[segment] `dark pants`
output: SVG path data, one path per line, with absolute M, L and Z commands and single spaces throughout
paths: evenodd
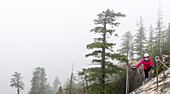
M 151 69 L 151 67 L 148 68 L 144 70 L 145 74 L 145 79 L 148 78 L 149 74 L 148 73 Z

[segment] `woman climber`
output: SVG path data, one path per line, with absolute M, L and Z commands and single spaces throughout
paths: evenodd
M 151 69 L 152 67 L 154 70 L 154 64 L 150 58 L 149 59 L 149 54 L 147 53 L 145 53 L 141 62 L 140 62 L 135 66 L 133 68 L 134 71 L 137 67 L 138 68 L 143 62 L 143 67 L 145 75 L 145 82 L 148 77 L 150 75 L 148 73 Z

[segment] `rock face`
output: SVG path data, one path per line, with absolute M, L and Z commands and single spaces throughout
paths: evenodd
M 132 60 L 130 61 L 129 62 L 129 71 L 128 69 L 129 75 L 129 92 L 130 92 L 136 89 L 141 86 L 144 79 L 144 74 L 143 65 L 142 65 L 135 70 L 132 70 L 132 67 L 136 65 L 136 64 L 140 62 L 141 61 L 136 60 Z M 118 66 L 123 68 L 126 69 L 126 63 L 119 63 L 119 65 Z M 126 76 L 123 81 L 122 79 L 122 82 L 125 81 L 125 88 L 123 89 L 126 89 Z M 126 93 L 126 91 L 123 93 L 121 94 L 124 94 Z
M 166 78 L 164 80 L 163 75 L 163 73 L 160 73 L 158 77 L 158 82 L 159 80 L 158 87 L 157 86 L 157 82 L 156 77 L 150 80 L 146 83 L 141 86 L 130 93 L 128 94 L 170 94 L 170 70 L 166 70 L 168 71 L 165 71 Z

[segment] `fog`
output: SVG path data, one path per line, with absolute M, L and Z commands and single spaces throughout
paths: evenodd
M 44 67 L 46 70 L 48 82 L 52 85 L 56 75 L 58 76 L 62 84 L 70 77 L 71 72 L 72 64 L 74 64 L 74 72 L 75 74 L 83 68 L 90 67 L 91 58 L 85 58 L 85 54 L 89 51 L 85 48 L 87 44 L 93 42 L 93 33 L 89 32 L 94 26 L 93 20 L 97 17 L 96 15 L 101 12 L 107 9 L 113 9 L 117 12 L 122 12 L 128 16 L 119 20 L 121 24 L 116 30 L 120 37 L 114 39 L 113 42 L 117 42 L 115 49 L 119 48 L 121 36 L 127 31 L 130 31 L 134 34 L 137 29 L 136 23 L 142 15 L 147 31 L 151 23 L 154 26 L 156 26 L 157 16 L 158 2 L 161 1 L 162 10 L 164 25 L 167 26 L 170 21 L 170 6 L 169 8 L 170 2 L 169 0 L 1 0 L 0 3 L 0 94 L 15 94 L 16 90 L 10 87 L 10 81 L 11 75 L 15 72 L 20 72 L 24 78 L 23 81 L 25 85 L 25 88 L 22 94 L 28 94 L 31 87 L 30 81 L 32 78 L 32 73 L 36 67 Z

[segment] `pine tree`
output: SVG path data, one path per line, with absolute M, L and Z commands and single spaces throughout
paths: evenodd
M 134 40 L 132 40 L 130 47 L 131 48 L 130 53 L 130 54 L 129 58 L 132 59 L 133 59 L 135 53 L 133 52 L 135 51 L 134 44 Z
M 122 40 L 123 41 L 121 45 L 121 49 L 118 50 L 120 53 L 126 55 L 127 57 L 131 57 L 132 58 L 134 54 L 133 53 L 133 37 L 130 31 L 128 31 L 121 37 L 123 37 Z
M 75 80 L 73 80 L 73 78 L 71 83 L 71 79 L 67 79 L 67 80 L 64 84 L 64 89 L 65 93 L 63 94 L 76 94 L 76 87 L 75 89 L 76 85 Z M 70 87 L 71 88 L 71 92 L 70 89 Z M 74 76 L 73 77 L 74 79 Z M 70 86 L 71 84 L 71 87 Z
M 45 69 L 40 67 L 37 67 L 33 73 L 33 77 L 31 81 L 31 87 L 32 85 L 30 93 L 28 94 L 46 94 L 48 89 L 47 79 L 46 76 Z
M 132 59 L 134 54 L 133 41 L 133 37 L 130 31 L 127 31 L 123 36 L 122 41 L 123 41 L 121 45 L 121 49 L 118 50 L 120 53 L 126 55 L 128 59 L 129 58 Z M 128 73 L 129 69 L 128 68 L 129 65 L 127 61 L 126 63 L 127 67 L 126 68 L 126 74 L 127 72 L 126 77 L 127 75 L 126 80 L 127 81 L 126 85 L 127 89 L 126 87 L 126 92 L 130 91 L 129 90 L 128 87 L 129 89 L 128 84 L 129 83 L 128 80 L 129 82 L 128 77 L 129 76 Z
M 150 28 L 149 39 L 147 45 L 147 51 L 150 55 L 151 54 L 153 49 L 154 43 L 154 35 L 153 37 L 154 30 L 151 24 Z
M 42 66 L 41 70 L 40 79 L 40 94 L 46 94 L 48 89 L 48 88 L 47 85 L 48 87 L 47 80 L 45 70 Z
M 79 71 L 78 74 L 80 82 L 81 86 L 82 84 L 84 94 L 89 94 L 88 90 L 89 86 L 89 84 L 88 75 L 86 71 L 88 70 L 83 68 L 82 71 Z
M 29 94 L 40 94 L 40 77 L 41 69 L 39 66 L 38 69 L 37 67 L 33 73 L 33 77 L 31 81 L 31 87 L 32 85 L 31 90 Z
M 162 47 L 164 47 L 164 37 L 163 32 L 164 34 L 163 27 L 163 20 L 161 12 L 160 4 L 159 2 L 158 15 L 157 23 L 156 32 L 155 40 L 156 44 L 155 43 L 156 51 L 156 55 L 160 55 L 161 53 Z M 163 45 L 162 46 L 162 44 L 163 44 Z
M 170 22 L 166 31 L 166 36 L 167 34 L 166 38 L 165 43 L 165 50 L 168 51 L 164 53 L 166 54 L 170 54 Z
M 21 73 L 15 72 L 14 75 L 11 76 L 14 78 L 11 78 L 10 86 L 13 87 L 17 88 L 17 94 L 20 94 L 20 91 L 23 90 L 24 90 L 24 84 L 22 80 L 23 78 L 21 75 Z
M 46 94 L 55 94 L 57 93 L 53 91 L 55 90 L 50 86 L 49 82 L 47 85 L 47 89 Z
M 53 81 L 53 86 L 54 92 L 57 92 L 59 84 L 60 85 L 61 84 L 58 77 L 56 75 L 54 82 Z
M 97 25 L 98 26 L 91 30 L 91 32 L 94 32 L 96 34 L 100 34 L 101 36 L 102 37 L 95 38 L 93 43 L 87 45 L 87 49 L 96 49 L 91 53 L 87 54 L 86 57 L 90 56 L 94 56 L 96 58 L 91 61 L 95 64 L 99 64 L 101 65 L 101 69 L 102 70 L 96 71 L 100 73 L 99 79 L 100 87 L 99 92 L 100 90 L 100 94 L 104 94 L 105 92 L 105 86 L 106 72 L 107 74 L 106 68 L 107 66 L 110 67 L 112 66 L 113 68 L 113 64 L 109 61 L 110 58 L 115 59 L 116 56 L 117 58 L 117 55 L 113 54 L 113 50 L 112 49 L 115 44 L 116 43 L 110 43 L 109 44 L 107 35 L 113 35 L 113 33 L 116 31 L 113 28 L 118 26 L 120 23 L 116 20 L 120 17 L 125 17 L 125 15 L 121 13 L 115 13 L 112 9 L 112 11 L 108 9 L 97 15 L 98 17 L 98 18 L 94 20 L 95 25 Z M 118 35 L 116 34 L 114 35 L 116 36 Z M 107 29 L 110 28 L 112 29 Z
M 58 92 L 55 94 L 64 94 L 64 89 L 63 91 L 62 87 L 59 87 Z
M 140 17 L 140 21 L 141 22 L 137 23 L 137 25 L 139 29 L 137 30 L 136 39 L 134 40 L 134 44 L 136 53 L 139 57 L 141 59 L 142 58 L 145 51 L 145 45 L 146 47 L 145 43 L 146 39 L 145 34 L 145 27 L 144 26 L 142 17 Z

